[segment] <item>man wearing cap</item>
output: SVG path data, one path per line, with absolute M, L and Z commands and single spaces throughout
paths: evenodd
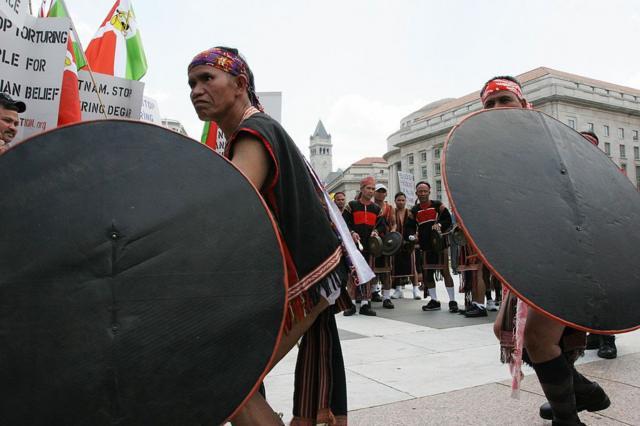
M 501 342 L 502 350 L 502 360 L 511 364 L 515 383 L 517 388 L 521 375 L 520 369 L 522 360 L 532 365 L 549 402 L 540 407 L 540 416 L 553 421 L 553 425 L 583 425 L 578 416 L 578 412 L 583 410 L 598 411 L 607 408 L 610 404 L 609 398 L 598 384 L 588 380 L 574 369 L 574 361 L 583 353 L 585 346 L 585 333 L 568 327 L 528 306 L 509 292 L 501 306 L 494 325 L 494 331 Z M 526 101 L 520 83 L 512 76 L 500 76 L 489 80 L 481 91 L 481 100 L 485 109 L 500 107 L 532 108 L 531 104 Z
M 360 194 L 358 199 L 350 201 L 345 207 L 343 217 L 351 233 L 353 239 L 355 243 L 362 252 L 363 257 L 370 262 L 369 243 L 369 238 L 383 233 L 385 228 L 385 222 L 383 216 L 381 216 L 381 209 L 373 200 L 376 184 L 374 177 L 370 176 L 363 179 L 360 184 Z M 371 289 L 372 281 L 359 285 L 355 290 L 355 300 L 360 299 L 361 303 L 359 311 L 360 315 L 372 316 L 376 316 L 376 312 L 371 307 Z M 344 315 L 349 316 L 355 314 L 355 301 L 354 305 L 351 309 L 345 310 Z
M 6 149 L 7 145 L 13 140 L 17 133 L 17 128 L 19 124 L 19 118 L 18 114 L 22 113 L 26 110 L 26 106 L 23 102 L 14 100 L 7 93 L 0 93 L 0 149 Z
M 375 187 L 374 199 L 376 204 L 381 208 L 380 214 L 385 222 L 385 228 L 381 235 L 382 236 L 390 232 L 396 232 L 395 213 L 393 206 L 386 202 L 387 190 L 386 186 L 381 183 L 377 183 Z M 382 296 L 383 308 L 390 309 L 395 309 L 391 299 L 391 272 L 383 272 L 378 274 L 379 281 L 382 283 Z M 375 257 L 375 266 L 378 268 L 385 267 L 386 263 L 384 256 Z M 378 287 L 372 296 L 372 301 L 380 301 L 380 289 Z

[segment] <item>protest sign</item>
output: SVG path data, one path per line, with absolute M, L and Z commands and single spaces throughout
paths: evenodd
M 83 121 L 110 118 L 117 118 L 139 120 L 141 111 L 143 98 L 144 84 L 138 81 L 125 79 L 93 72 L 94 81 L 88 71 L 78 71 L 78 78 L 80 101 L 80 105 Z
M 26 0 L 0 0 L 0 92 L 4 92 L 26 104 L 27 110 L 20 115 L 20 125 L 14 142 L 45 130 L 55 128 L 57 124 L 61 87 L 70 21 L 66 18 L 37 19 L 26 14 Z
M 144 95 L 140 116 L 140 120 L 150 122 L 162 126 L 162 120 L 160 112 L 158 103 L 155 99 L 145 96 Z
M 415 183 L 413 174 L 406 172 L 398 171 L 399 190 L 406 195 L 407 206 L 411 206 L 414 205 L 416 197 L 415 194 Z

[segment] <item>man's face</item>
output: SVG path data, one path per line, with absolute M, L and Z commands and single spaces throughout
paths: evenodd
M 387 191 L 383 189 L 381 189 L 377 191 L 376 190 L 374 196 L 376 201 L 381 202 L 383 202 L 385 199 L 387 195 Z
M 243 92 L 243 88 L 239 86 L 237 78 L 223 71 L 213 67 L 205 65 L 198 65 L 191 69 L 188 74 L 188 83 L 191 90 L 190 97 L 193 105 L 199 118 L 204 121 L 214 121 L 219 122 L 228 112 L 234 105 L 238 98 Z
M 429 199 L 430 193 L 430 189 L 428 185 L 424 184 L 420 184 L 416 189 L 416 194 L 420 202 L 427 202 Z
M 19 124 L 18 111 L 10 110 L 0 106 L 0 145 L 11 142 L 15 136 L 17 132 L 17 127 Z
M 406 200 L 405 196 L 399 195 L 401 196 L 396 197 L 395 201 L 396 207 L 397 209 L 401 210 L 405 208 L 406 204 Z
M 373 185 L 366 185 L 361 188 L 361 196 L 366 200 L 371 200 L 375 191 L 375 186 Z
M 484 109 L 490 109 L 500 107 L 509 107 L 524 108 L 521 102 L 515 94 L 509 91 L 505 90 L 500 90 L 502 91 L 495 92 L 488 96 L 484 102 Z
M 345 207 L 346 199 L 345 195 L 343 194 L 338 194 L 334 196 L 334 201 L 337 207 L 341 210 Z

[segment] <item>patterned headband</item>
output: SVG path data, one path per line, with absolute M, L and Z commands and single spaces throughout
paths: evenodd
M 255 92 L 255 87 L 253 79 L 246 63 L 240 55 L 218 47 L 214 47 L 197 54 L 192 60 L 188 67 L 189 72 L 194 66 L 205 65 L 214 67 L 232 75 L 237 76 L 241 75 L 245 77 L 247 81 L 247 90 L 251 104 L 258 109 L 263 112 L 264 110 Z
M 485 89 L 481 95 L 481 100 L 483 104 L 489 95 L 499 91 L 508 91 L 512 93 L 522 102 L 526 102 L 523 94 L 522 90 L 518 84 L 512 81 L 505 79 L 494 79 L 487 84 Z

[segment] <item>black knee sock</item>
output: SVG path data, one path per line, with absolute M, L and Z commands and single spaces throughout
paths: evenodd
M 551 406 L 553 413 L 554 421 L 562 422 L 568 424 L 579 424 L 579 419 L 577 414 L 575 396 L 573 382 L 573 368 L 562 354 L 561 355 L 549 361 L 541 363 L 533 363 L 533 367 L 537 375 L 543 390 Z

